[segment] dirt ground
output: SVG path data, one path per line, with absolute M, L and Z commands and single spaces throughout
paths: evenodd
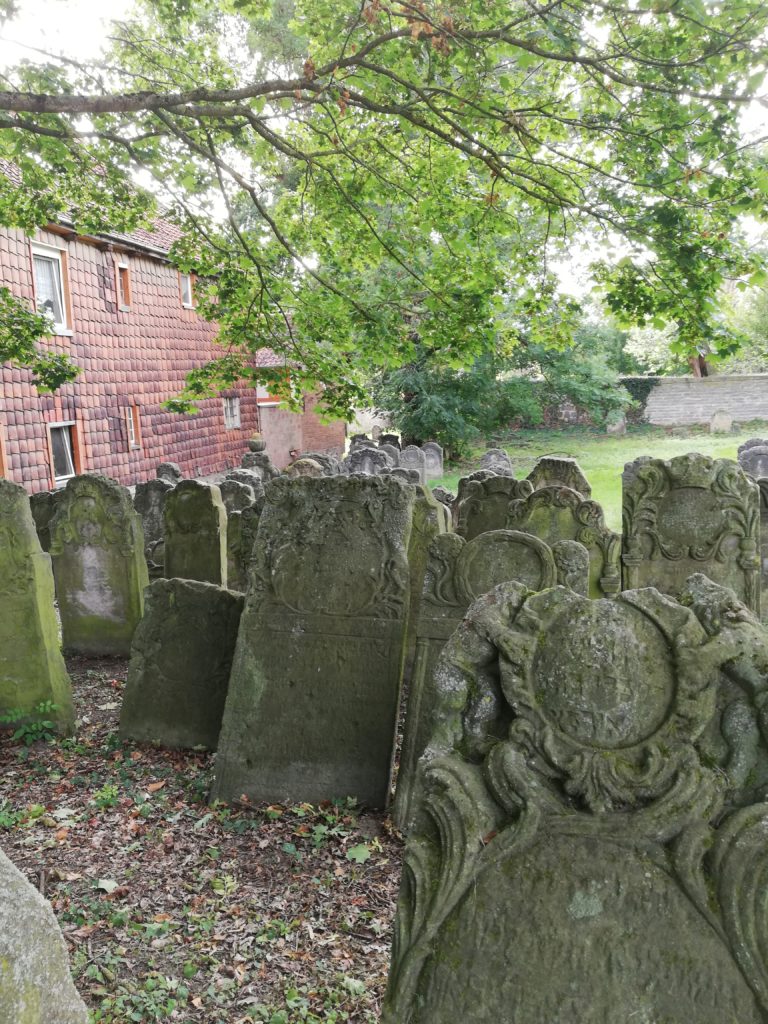
M 385 817 L 345 803 L 321 805 L 208 805 L 206 801 L 213 759 L 211 754 L 165 751 L 119 742 L 117 728 L 127 664 L 119 659 L 68 659 L 79 725 L 76 738 L 50 742 L 27 732 L 0 740 L 0 846 L 51 903 L 67 940 L 75 981 L 96 1022 L 184 1021 L 211 1024 L 377 1021 L 388 968 L 391 926 L 399 881 L 402 840 Z

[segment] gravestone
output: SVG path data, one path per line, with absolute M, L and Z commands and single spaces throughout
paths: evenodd
M 433 496 L 450 510 L 451 510 L 456 500 L 456 495 L 452 492 L 442 487 L 435 487 L 432 491 Z
M 583 472 L 575 459 L 564 457 L 545 456 L 539 459 L 527 478 L 532 484 L 534 491 L 547 486 L 556 486 L 567 487 L 577 492 L 584 498 L 591 498 L 591 487 Z
M 733 427 L 733 416 L 728 412 L 724 410 L 718 410 L 710 417 L 709 426 L 710 433 L 728 433 L 732 431 Z
M 369 807 L 383 807 L 387 803 L 408 617 L 410 582 L 408 555 L 416 490 L 388 477 L 342 476 L 275 480 L 267 490 L 244 612 L 242 617 L 217 757 L 213 798 L 313 802 L 352 795 Z
M 54 587 L 50 558 L 41 548 L 25 489 L 0 477 L 0 715 L 14 714 L 14 725 L 42 717 L 36 711 L 41 704 L 51 701 L 54 708 L 42 716 L 55 722 L 59 731 L 67 735 L 75 729 L 70 682 L 59 647 L 58 627 L 54 605 Z
M 388 475 L 407 483 L 421 486 L 421 474 L 419 470 L 399 466 L 382 472 L 380 475 Z
M 316 478 L 326 475 L 325 470 L 321 463 L 314 459 L 306 457 L 302 457 L 286 468 L 285 475 L 291 478 L 301 476 L 306 476 Z
M 260 515 L 260 508 L 254 505 L 241 511 L 229 513 L 227 519 L 227 577 L 229 589 L 243 593 L 247 590 L 249 569 L 257 533 Z
M 760 607 L 759 510 L 759 491 L 756 483 L 733 462 L 692 453 L 666 461 L 644 457 L 626 465 L 622 476 L 623 506 L 622 563 L 625 590 L 651 585 L 665 593 L 676 595 L 692 572 L 701 572 L 717 583 L 731 588 L 742 601 L 759 614 Z
M 56 503 L 62 492 L 58 491 L 42 491 L 30 495 L 29 500 L 32 515 L 40 544 L 44 552 L 48 552 L 50 548 L 50 522 L 55 512 Z
M 417 649 L 410 685 L 393 819 L 399 828 L 407 829 L 411 823 L 417 765 L 434 728 L 434 715 L 437 702 L 434 671 L 445 644 L 458 627 L 472 602 L 502 582 L 517 581 L 534 593 L 566 581 L 558 575 L 558 562 L 580 592 L 586 589 L 588 574 L 588 555 L 583 546 L 565 540 L 553 548 L 532 536 L 514 531 L 498 530 L 482 534 L 468 542 L 456 534 L 437 536 L 431 545 L 416 629 Z
M 264 484 L 264 479 L 262 476 L 262 470 L 256 467 L 249 469 L 240 468 L 228 471 L 225 476 L 225 480 L 231 480 L 243 484 L 252 488 L 257 497 L 263 492 Z
M 564 540 L 575 540 L 587 549 L 590 561 L 589 580 L 589 594 L 593 597 L 609 597 L 621 590 L 621 537 L 606 527 L 602 508 L 597 502 L 585 499 L 571 488 L 550 486 L 541 488 L 526 497 L 511 501 L 508 505 L 506 523 L 507 528 L 531 534 L 551 545 Z
M 379 443 L 379 451 L 384 453 L 388 458 L 390 467 L 394 468 L 399 466 L 400 451 L 399 447 L 385 443 Z
M 401 447 L 401 441 L 400 436 L 392 433 L 382 433 L 379 438 L 380 445 L 385 445 L 392 446 L 399 450 Z
M 225 478 L 218 486 L 223 503 L 228 514 L 232 512 L 239 512 L 254 505 L 256 501 L 256 491 L 253 485 L 229 478 Z M 263 487 L 259 488 L 263 493 Z
M 738 462 L 741 468 L 753 478 L 757 481 L 764 478 L 768 478 L 768 443 L 764 446 L 752 446 L 738 455 Z
M 183 478 L 183 474 L 179 465 L 173 462 L 165 462 L 158 465 L 156 472 L 157 478 L 164 480 L 174 486 L 180 482 Z
M 413 445 L 409 445 L 400 450 L 398 468 L 413 470 L 419 472 L 419 483 L 425 484 L 427 479 L 426 470 L 426 457 L 422 449 Z
M 519 481 L 510 476 L 500 476 L 483 473 L 483 479 L 462 478 L 459 482 L 457 498 L 453 506 L 453 513 L 455 530 L 468 541 L 482 533 L 507 527 L 508 509 L 511 501 L 528 496 L 532 493 L 532 484 L 526 480 Z
M 227 520 L 226 511 L 218 487 L 193 480 L 184 480 L 167 497 L 165 507 L 165 577 L 197 580 L 227 587 Z
M 617 436 L 625 436 L 627 432 L 627 421 L 625 416 L 623 414 L 607 419 L 605 429 L 607 434 Z
M 532 1024 L 614 1024 L 637 1021 L 672 1024 L 758 1024 L 768 1019 L 768 918 L 763 911 L 768 860 L 768 808 L 753 777 L 764 778 L 768 757 L 761 697 L 751 685 L 768 669 L 768 635 L 733 593 L 695 575 L 683 594 L 684 606 L 652 589 L 622 592 L 616 599 L 591 601 L 559 587 L 530 597 L 520 584 L 503 584 L 477 601 L 445 648 L 437 670 L 436 726 L 419 767 L 416 821 L 406 847 L 389 982 L 381 1024 L 487 1024 L 492 1021 Z
M 50 525 L 53 566 L 64 648 L 81 654 L 127 656 L 135 629 L 143 613 L 143 592 L 149 582 L 141 521 L 133 506 L 128 490 L 109 478 L 97 474 L 72 477 L 66 485 Z
M 150 577 L 155 578 L 163 574 L 163 564 L 160 558 L 163 552 L 164 526 L 163 511 L 167 494 L 174 486 L 165 479 L 159 477 L 136 485 L 133 501 L 134 507 L 141 519 L 144 538 L 144 552 Z
M 344 461 L 344 469 L 347 474 L 377 475 L 390 468 L 390 461 L 386 452 L 382 452 L 376 447 L 359 444 L 350 450 L 348 457 Z
M 323 468 L 324 474 L 328 476 L 336 475 L 341 471 L 339 458 L 332 452 L 323 452 L 309 451 L 301 454 L 300 459 L 309 459 L 320 464 Z
M 155 580 L 146 592 L 145 613 L 134 637 L 120 720 L 120 738 L 171 748 L 216 750 L 243 602 L 243 596 L 203 582 L 180 579 Z
M 760 561 L 761 613 L 764 620 L 768 615 L 768 479 L 761 479 L 757 481 L 760 494 Z
M 756 438 L 751 438 L 739 446 L 737 450 L 737 457 L 738 459 L 746 451 L 753 447 L 768 447 L 768 439 Z
M 485 452 L 480 461 L 479 467 L 481 471 L 491 472 L 497 475 L 506 476 L 513 476 L 513 466 L 510 458 L 506 450 L 498 448 L 490 448 Z
M 5 1024 L 88 1024 L 88 1012 L 71 979 L 66 945 L 51 906 L 1 850 L 0 853 L 0 1020 Z
M 258 471 L 265 483 L 266 482 L 279 476 L 280 472 L 273 464 L 269 455 L 263 451 L 258 452 L 250 451 L 244 454 L 241 459 L 241 468 L 245 469 Z
M 424 453 L 427 479 L 435 479 L 444 476 L 443 459 L 443 450 L 441 446 L 435 442 L 427 441 L 422 446 L 422 452 Z

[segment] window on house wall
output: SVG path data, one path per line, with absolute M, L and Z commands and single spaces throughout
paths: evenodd
M 194 304 L 193 281 L 192 274 L 188 273 L 180 273 L 180 289 L 182 305 L 187 308 L 193 308 Z
M 131 306 L 131 288 L 129 267 L 127 263 L 121 262 L 117 266 L 118 303 L 120 310 L 128 310 Z
M 65 333 L 69 329 L 65 288 L 65 276 L 62 252 L 56 248 L 34 244 L 32 249 L 35 289 L 35 298 L 37 311 L 47 316 L 51 321 L 54 333 Z
M 240 401 L 239 397 L 223 398 L 224 425 L 226 429 L 237 429 L 241 427 L 240 408 Z
M 141 430 L 140 407 L 136 405 L 132 405 L 126 411 L 129 447 L 131 449 L 141 449 Z
M 56 486 L 62 486 L 77 473 L 76 440 L 76 426 L 74 422 L 67 423 L 53 424 L 49 426 L 53 475 Z

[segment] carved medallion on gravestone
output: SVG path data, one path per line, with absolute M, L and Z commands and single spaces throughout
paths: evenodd
M 621 590 L 621 537 L 606 527 L 602 508 L 597 502 L 583 499 L 582 495 L 568 487 L 547 486 L 535 491 L 526 497 L 510 501 L 507 511 L 506 526 L 538 537 L 551 545 L 563 540 L 575 540 L 586 548 L 590 557 L 589 594 L 593 597 L 608 597 Z
M 740 463 L 740 456 L 751 448 L 754 447 L 768 447 L 768 439 L 758 438 L 751 438 L 739 446 L 737 450 L 737 457 Z
M 42 551 L 31 512 L 29 498 L 22 487 L 0 477 L 0 716 L 16 713 L 15 728 L 26 720 L 34 720 L 38 706 L 52 701 L 53 708 L 43 716 L 52 719 L 60 732 L 67 734 L 73 732 L 74 720 L 70 682 L 60 650 L 54 600 L 54 585 L 49 556 Z
M 228 589 L 244 593 L 247 589 L 250 564 L 252 558 L 261 509 L 255 505 L 239 511 L 229 513 L 227 519 L 227 568 Z
M 75 476 L 68 481 L 50 525 L 53 566 L 64 648 L 84 654 L 124 656 L 128 654 L 132 637 L 143 611 L 143 592 L 149 581 L 141 520 L 134 508 L 129 491 L 109 478 L 97 475 Z
M 480 461 L 479 467 L 481 471 L 493 472 L 495 474 L 505 476 L 513 476 L 513 466 L 510 458 L 506 450 L 498 448 L 491 448 L 485 452 Z
M 162 574 L 163 566 L 158 560 L 162 552 L 162 543 L 164 539 L 164 525 L 163 512 L 167 493 L 175 486 L 166 479 L 160 477 L 136 485 L 133 501 L 134 507 L 141 519 L 144 537 L 145 557 L 150 575 Z
M 285 475 L 290 478 L 304 476 L 315 478 L 319 478 L 325 476 L 325 471 L 321 463 L 311 458 L 304 457 L 299 459 L 285 469 Z
M 183 479 L 183 474 L 179 465 L 173 462 L 166 462 L 158 465 L 156 472 L 157 478 L 164 480 L 174 486 Z
M 433 731 L 436 700 L 434 670 L 446 641 L 459 626 L 470 604 L 502 582 L 517 581 L 529 591 L 539 591 L 566 581 L 558 572 L 558 566 L 578 592 L 586 591 L 588 576 L 588 555 L 583 546 L 571 541 L 560 542 L 553 548 L 528 534 L 505 530 L 485 532 L 468 542 L 456 534 L 440 535 L 431 543 L 416 631 L 417 651 L 411 679 L 393 818 L 400 829 L 407 829 L 411 825 L 417 764 Z
M 612 600 L 588 600 L 560 587 L 530 597 L 520 584 L 503 584 L 474 604 L 443 652 L 436 671 L 438 708 L 428 748 L 420 763 L 415 825 L 407 844 L 383 1024 L 482 1024 L 490 1022 L 609 1024 L 636 1020 L 676 1024 L 758 1024 L 768 1018 L 768 918 L 762 911 L 767 860 L 768 804 L 750 804 L 756 775 L 764 779 L 768 758 L 762 700 L 753 685 L 768 669 L 768 633 L 731 592 L 698 575 L 691 578 L 679 604 L 651 588 L 624 592 Z
M 556 486 L 567 487 L 577 492 L 584 498 L 591 498 L 591 487 L 579 465 L 575 459 L 563 457 L 546 456 L 539 459 L 527 478 L 532 484 L 534 491 L 546 486 Z
M 457 498 L 453 506 L 453 517 L 456 531 L 468 541 L 484 532 L 506 528 L 509 503 L 513 500 L 526 497 L 532 493 L 532 484 L 526 480 L 519 481 L 509 476 L 488 475 L 483 479 L 462 478 L 459 482 Z
M 419 482 L 423 484 L 426 483 L 426 457 L 421 448 L 413 445 L 409 445 L 401 449 L 399 459 L 399 468 L 409 469 L 418 471 L 419 475 Z
M 50 522 L 54 515 L 57 501 L 61 495 L 62 491 L 43 491 L 30 495 L 29 499 L 31 511 L 41 546 L 44 552 L 48 552 L 50 548 Z
M 227 524 L 226 511 L 218 487 L 193 480 L 186 480 L 179 484 L 167 497 L 165 507 L 165 574 L 167 578 L 194 579 L 223 586 L 227 585 Z
M 443 476 L 444 472 L 443 463 L 443 450 L 441 446 L 435 442 L 429 441 L 424 443 L 421 447 L 425 457 L 426 475 L 428 479 L 435 479 Z
M 253 486 L 227 477 L 218 486 L 227 513 L 239 512 L 254 505 L 256 500 L 256 494 Z
M 410 580 L 408 556 L 416 489 L 388 477 L 340 476 L 321 478 L 277 479 L 267 488 L 219 744 L 213 798 L 232 800 L 245 794 L 252 800 L 305 800 L 315 802 L 352 795 L 368 806 L 382 807 L 387 803 L 408 615 Z
M 768 478 L 768 444 L 762 446 L 754 445 L 738 455 L 738 462 L 740 467 L 754 479 L 758 481 L 761 479 Z
M 120 738 L 171 748 L 216 750 L 243 601 L 243 596 L 206 583 L 179 579 L 155 581 L 147 590 L 145 613 L 134 637 L 120 721 Z
M 759 613 L 760 604 L 759 513 L 759 491 L 756 483 L 733 462 L 725 459 L 715 460 L 699 454 L 689 454 L 666 461 L 646 458 L 627 465 L 623 475 L 623 547 L 624 585 L 628 590 L 640 586 L 654 586 L 666 593 L 677 594 L 692 571 L 702 572 L 716 582 L 729 587 L 751 608 Z

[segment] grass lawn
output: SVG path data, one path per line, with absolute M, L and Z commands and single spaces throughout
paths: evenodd
M 596 430 L 580 427 L 558 430 L 521 430 L 500 446 L 509 452 L 518 478 L 526 477 L 538 457 L 549 454 L 566 455 L 576 458 L 592 486 L 592 497 L 603 506 L 608 527 L 621 531 L 621 474 L 624 464 L 642 455 L 667 459 L 690 452 L 698 452 L 717 458 L 736 458 L 737 447 L 750 437 L 768 436 L 768 424 L 753 421 L 738 432 L 727 434 L 709 434 L 707 427 L 675 428 L 673 432 L 662 428 L 646 426 L 630 427 L 625 437 L 615 437 Z M 483 450 L 476 449 L 471 459 L 439 480 L 433 481 L 432 486 L 441 485 L 455 492 L 460 478 L 476 469 Z

